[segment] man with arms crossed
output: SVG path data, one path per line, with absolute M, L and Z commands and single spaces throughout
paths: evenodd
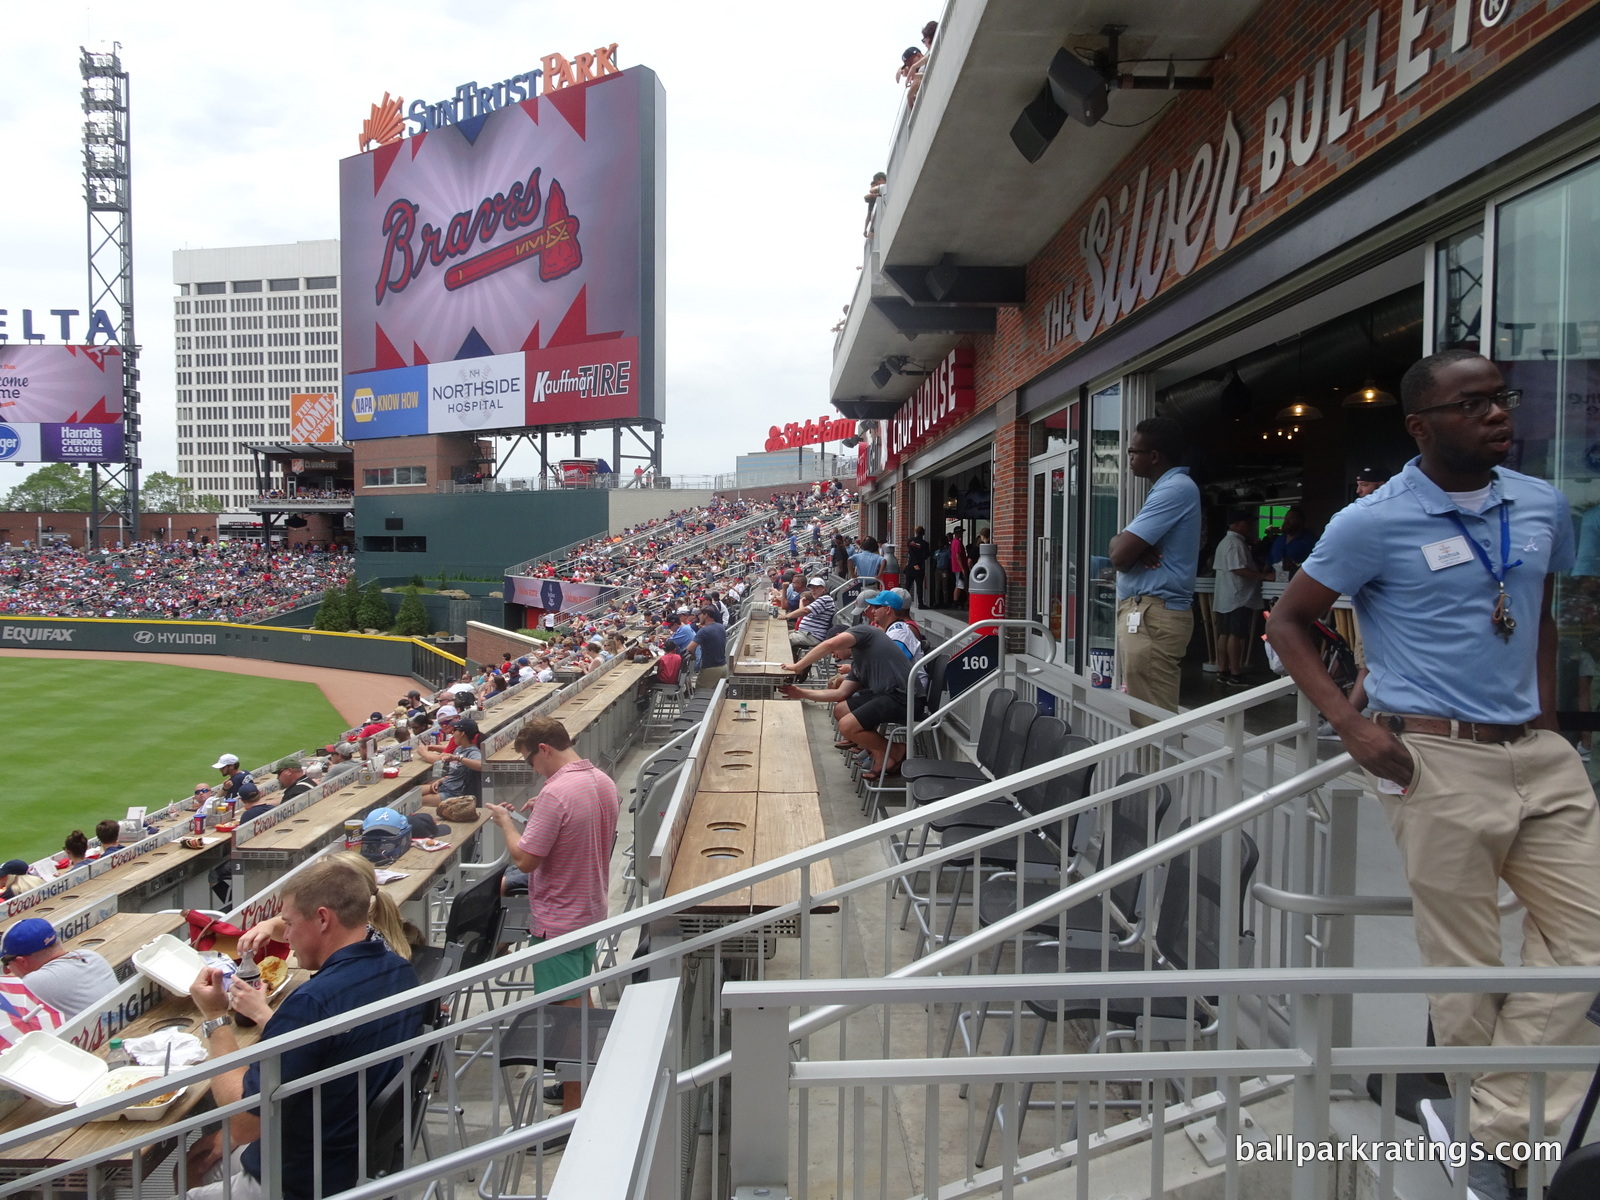
M 287 937 L 300 966 L 316 973 L 286 996 L 276 1011 L 268 1005 L 265 989 L 234 981 L 225 991 L 221 969 L 206 966 L 189 991 L 205 1020 L 201 1029 L 211 1058 L 237 1051 L 232 1011 L 249 1017 L 262 1027 L 262 1039 L 283 1035 L 418 986 L 414 969 L 368 929 L 369 885 L 358 873 L 335 861 L 311 865 L 285 884 L 282 915 Z M 354 1187 L 361 1167 L 358 1144 L 361 1116 L 403 1065 L 399 1058 L 366 1069 L 364 1095 L 356 1072 L 321 1085 L 321 1195 L 331 1195 Z M 225 1162 L 220 1131 L 209 1132 L 189 1150 L 189 1181 L 205 1180 L 187 1192 L 188 1200 L 262 1200 L 260 1118 L 254 1111 L 231 1117 L 231 1158 Z M 417 1036 L 421 1028 L 421 1008 L 408 1008 L 283 1053 L 281 1067 L 284 1083 L 310 1075 Z M 315 1191 L 315 1088 L 282 1100 L 280 1188 L 284 1200 L 310 1200 Z M 260 1093 L 259 1063 L 214 1078 L 211 1087 L 218 1106 Z
M 1181 425 L 1169 418 L 1151 418 L 1138 423 L 1128 446 L 1128 469 L 1133 476 L 1155 482 L 1138 514 L 1125 530 L 1110 541 L 1109 558 L 1117 574 L 1116 649 L 1128 695 L 1173 712 L 1178 710 L 1180 666 L 1193 630 L 1192 604 L 1201 528 L 1199 491 L 1185 467 L 1177 465 L 1185 446 Z M 1133 725 L 1150 725 L 1151 718 L 1133 713 Z
M 1470 351 L 1450 350 L 1423 359 L 1406 371 L 1401 388 L 1406 428 L 1421 452 L 1394 479 L 1337 514 L 1272 614 L 1268 634 L 1282 661 L 1312 703 L 1324 713 L 1382 801 L 1406 865 L 1421 956 L 1427 967 L 1503 965 L 1497 882 L 1503 878 L 1526 908 L 1522 961 L 1527 965 L 1600 965 L 1600 809 L 1575 749 L 1556 732 L 1553 576 L 1574 562 L 1574 534 L 1566 498 L 1548 483 L 1501 467 L 1512 447 L 1512 410 L 1519 400 L 1492 363 Z M 1440 1046 L 1530 1046 L 1590 1043 L 1596 1036 L 1583 1017 L 1593 995 L 1549 993 L 1431 995 L 1432 1029 Z M 1524 1072 L 1478 1074 L 1467 1095 L 1419 1104 L 1427 1131 L 1436 1141 L 1453 1140 L 1459 1103 L 1469 1104 L 1466 1127 L 1487 1148 L 1529 1138 L 1530 1079 Z M 1324 670 L 1307 629 L 1342 593 L 1352 596 L 1365 640 L 1371 717 L 1363 719 Z M 1543 1128 L 1555 1132 L 1583 1092 L 1588 1073 L 1550 1073 Z M 1469 1195 L 1484 1200 L 1511 1196 L 1513 1165 L 1490 1158 L 1469 1164 Z
M 529 927 L 534 944 L 590 926 L 607 918 L 610 886 L 610 861 L 616 834 L 620 802 L 616 784 L 590 761 L 579 757 L 564 726 L 550 716 L 536 716 L 519 731 L 514 742 L 515 752 L 546 780 L 542 790 L 523 808 L 530 814 L 525 829 L 518 829 L 509 807 L 493 804 L 483 806 L 503 832 L 515 868 L 527 873 L 531 920 Z M 596 959 L 596 942 L 590 942 L 534 964 L 535 991 L 554 991 L 591 973 Z M 579 1107 L 580 1084 L 568 1081 L 564 1088 L 563 1112 Z M 577 993 L 556 1002 L 581 1007 L 587 995 Z

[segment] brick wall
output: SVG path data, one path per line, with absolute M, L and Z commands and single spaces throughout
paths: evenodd
M 508 652 L 515 658 L 542 650 L 543 645 L 538 639 L 524 636 L 507 630 L 493 630 L 476 622 L 468 621 L 466 628 L 466 656 L 476 662 L 491 665 L 501 662 L 503 653 Z
M 37 541 L 41 524 L 46 528 L 45 538 L 53 541 L 64 538 L 75 547 L 82 548 L 87 544 L 86 533 L 90 523 L 90 514 L 80 512 L 50 513 L 0 512 L 0 542 L 8 541 L 19 546 L 23 540 Z M 196 540 L 202 537 L 217 540 L 217 515 L 208 513 L 190 514 L 142 513 L 140 520 L 141 539 L 167 538 L 169 515 L 173 541 L 186 539 L 190 528 L 196 529 Z M 107 548 L 121 537 L 117 531 L 101 528 L 101 544 Z
M 1398 143 L 1420 123 L 1591 8 L 1600 0 L 1514 0 L 1499 26 L 1482 28 L 1475 0 L 1460 0 L 1471 11 L 1470 46 L 1458 52 L 1451 49 L 1456 3 L 1439 0 L 1427 5 L 1411 0 L 1273 0 L 1260 6 L 1208 71 L 1217 80 L 1213 91 L 1180 93 L 1171 108 L 1028 266 L 1026 306 L 999 310 L 996 335 L 974 338 L 978 412 L 998 402 L 1002 397 L 1082 347 L 1073 334 L 1046 347 L 1045 307 L 1069 287 L 1074 310 L 1093 303 L 1093 291 L 1079 246 L 1079 238 L 1101 198 L 1110 200 L 1112 243 L 1129 222 L 1118 210 L 1123 188 L 1135 189 L 1140 172 L 1149 168 L 1148 192 L 1165 185 L 1173 170 L 1186 179 L 1198 148 L 1208 142 L 1217 153 L 1226 116 L 1231 113 L 1243 147 L 1237 184 L 1249 190 L 1231 245 L 1220 251 L 1209 233 L 1187 281 L 1332 183 L 1351 166 Z M 1265 113 L 1270 102 L 1281 97 L 1289 103 L 1291 124 L 1296 80 L 1305 77 L 1307 109 L 1314 94 L 1309 75 L 1323 59 L 1326 73 L 1342 36 L 1347 48 L 1342 101 L 1355 115 L 1368 14 L 1379 11 L 1377 80 L 1386 86 L 1383 102 L 1365 122 L 1357 116 L 1337 143 L 1326 142 L 1329 87 L 1318 145 L 1304 166 L 1288 162 L 1280 178 L 1263 196 L 1260 191 Z M 1427 51 L 1432 65 L 1419 82 L 1396 95 L 1398 36 L 1403 8 L 1427 12 L 1420 36 L 1409 47 L 1413 57 Z M 1169 255 L 1156 296 L 1181 281 Z M 1064 137 L 1092 135 L 1069 124 Z
M 1014 392 L 1001 399 L 997 413 L 991 492 L 991 536 L 998 560 L 1006 573 L 1007 588 L 1006 615 L 1010 617 L 1026 617 L 1026 600 L 1028 553 L 1028 421 L 1016 417 L 1017 397 Z

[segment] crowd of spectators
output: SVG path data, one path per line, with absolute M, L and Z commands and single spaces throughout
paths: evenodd
M 541 564 L 536 570 L 569 582 L 593 583 L 611 589 L 600 602 L 563 611 L 544 612 L 537 620 L 547 649 L 489 670 L 489 691 L 509 686 L 528 678 L 562 680 L 599 667 L 637 639 L 634 655 L 685 654 L 704 671 L 703 645 L 716 643 L 716 629 L 700 634 L 707 625 L 725 626 L 744 591 L 744 580 L 776 550 L 780 556 L 826 561 L 830 537 L 823 530 L 855 506 L 854 495 L 831 484 L 798 494 L 773 493 L 766 501 L 715 497 L 707 508 L 679 513 L 568 549 L 558 564 Z
M 338 489 L 321 489 L 299 488 L 291 495 L 282 489 L 271 489 L 260 494 L 259 500 L 353 500 L 354 494 L 352 490 Z
M 256 542 L 209 542 L 205 540 L 140 541 L 104 551 L 87 551 L 69 547 L 0 546 L 0 613 L 40 616 L 251 621 L 313 599 L 330 587 L 344 587 L 352 571 L 352 561 L 345 549 L 330 547 L 267 550 Z

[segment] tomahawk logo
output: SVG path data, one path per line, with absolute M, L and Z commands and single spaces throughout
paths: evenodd
M 0 628 L 0 641 L 10 641 L 26 643 L 39 642 L 71 642 L 76 630 L 71 628 L 18 626 L 6 625 Z
M 148 644 L 153 642 L 155 636 L 153 632 L 148 630 L 139 630 L 134 635 L 134 641 L 138 644 Z

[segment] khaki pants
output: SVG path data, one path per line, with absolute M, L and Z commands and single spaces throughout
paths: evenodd
M 1417 771 L 1405 795 L 1387 794 L 1368 776 L 1384 805 L 1403 856 L 1413 896 L 1416 934 L 1423 963 L 1429 967 L 1502 965 L 1501 919 L 1497 904 L 1497 881 L 1503 878 L 1524 906 L 1522 962 L 1524 966 L 1600 965 L 1600 813 L 1592 787 L 1572 746 L 1555 732 L 1538 731 L 1512 744 L 1490 745 L 1432 735 L 1402 734 Z M 1429 996 L 1436 1043 L 1442 1046 L 1527 1046 L 1595 1043 L 1600 1035 L 1584 1016 L 1594 995 L 1587 993 L 1444 994 Z M 1471 1130 L 1482 1143 L 1527 1139 L 1529 1123 L 1529 1075 L 1498 1071 L 1475 1077 L 1471 1089 Z M 1586 1090 L 1586 1072 L 1552 1072 L 1547 1078 L 1544 1128 L 1552 1137 Z
M 1167 609 L 1162 599 L 1150 596 L 1128 598 L 1117 603 L 1115 630 L 1117 657 L 1121 664 L 1124 683 L 1129 695 L 1174 713 L 1178 712 L 1180 665 L 1193 632 L 1193 611 Z M 1128 632 L 1129 614 L 1136 611 L 1142 614 L 1136 632 Z M 1151 724 L 1150 718 L 1134 713 L 1132 722 L 1135 727 Z

